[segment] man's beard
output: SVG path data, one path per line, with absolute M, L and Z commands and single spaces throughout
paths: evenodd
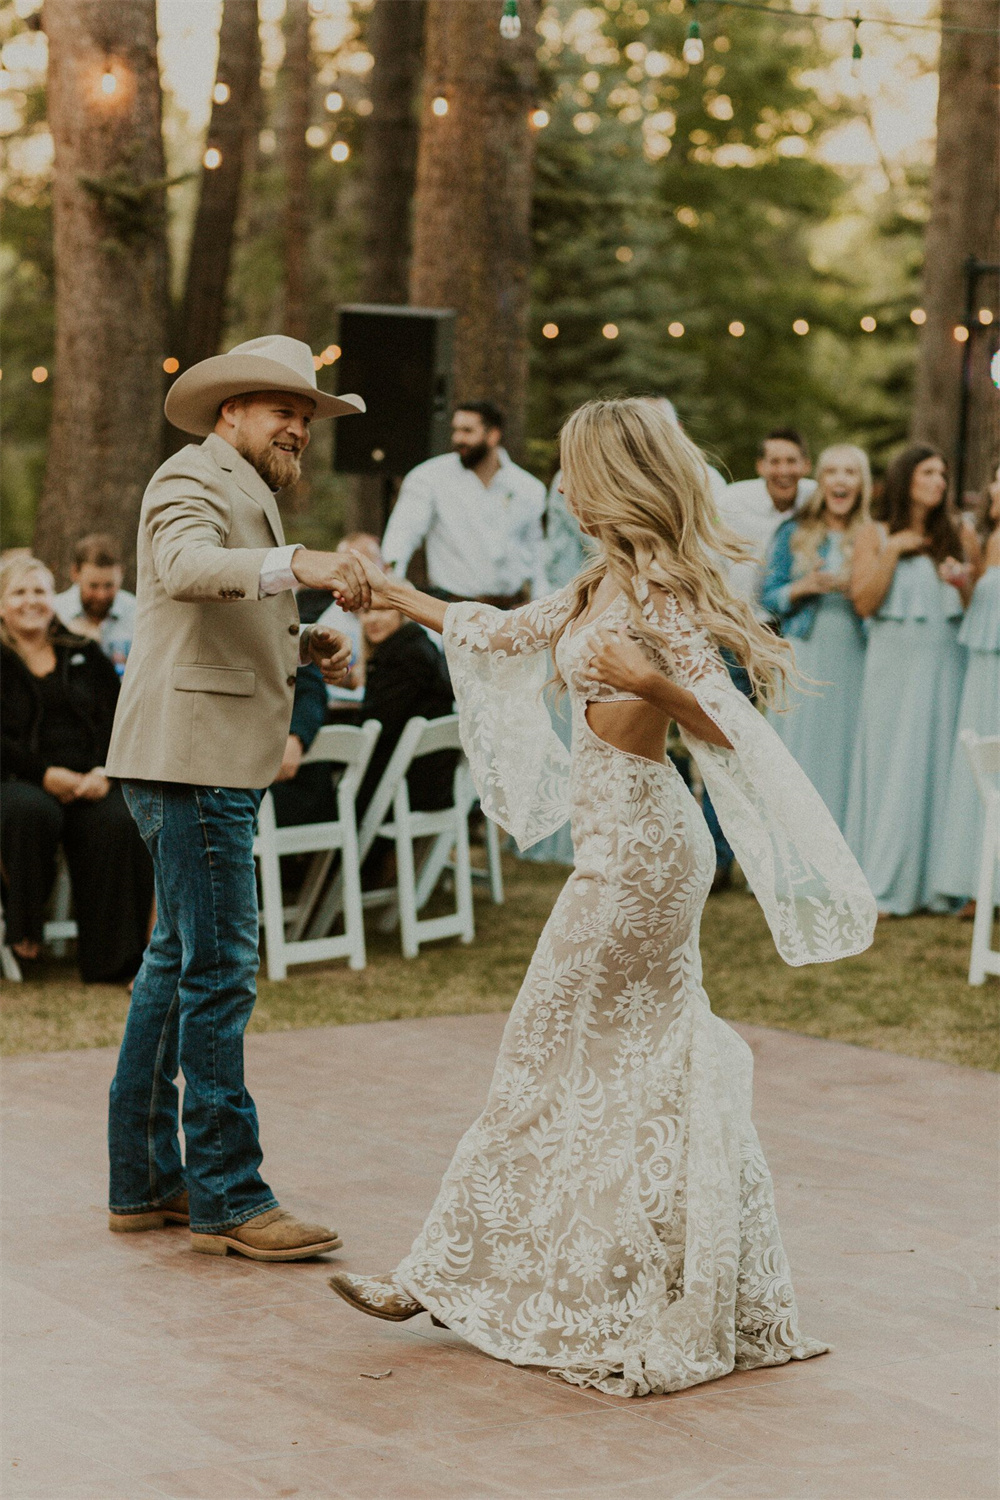
M 488 456 L 490 449 L 488 444 L 484 441 L 463 451 L 458 450 L 461 464 L 468 469 L 473 469 Z
M 267 485 L 273 490 L 280 490 L 297 482 L 301 476 L 301 463 L 297 456 L 283 451 L 266 442 L 257 447 L 245 439 L 236 444 L 237 450 L 256 470 Z

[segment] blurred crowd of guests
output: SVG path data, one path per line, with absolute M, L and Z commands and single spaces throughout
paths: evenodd
M 820 454 L 813 477 L 806 442 L 792 429 L 776 429 L 760 441 L 756 477 L 730 484 L 712 467 L 708 475 L 719 518 L 753 549 L 753 560 L 730 567 L 730 586 L 791 643 L 800 680 L 784 710 L 769 710 L 775 728 L 817 788 L 850 843 L 885 914 L 967 908 L 977 885 L 982 818 L 972 777 L 958 742 L 961 729 L 1000 735 L 1000 474 L 978 507 L 959 513 L 949 499 L 945 460 L 930 447 L 911 446 L 889 466 L 876 504 L 866 454 L 841 444 Z M 0 833 L 7 942 L 29 965 L 38 955 L 61 847 L 71 881 L 81 977 L 89 981 L 126 980 L 138 969 L 151 918 L 152 874 L 148 853 L 103 766 L 137 602 L 123 587 L 122 558 L 111 537 L 89 534 L 75 548 L 70 587 L 58 595 L 46 565 L 23 551 L 5 554 L 0 565 L 0 652 L 2 656 L 2 799 Z M 503 415 L 491 402 L 471 402 L 454 412 L 451 451 L 421 464 L 405 478 L 383 538 L 354 532 L 340 542 L 402 576 L 422 547 L 430 590 L 445 599 L 477 599 L 507 609 L 563 586 L 582 568 L 589 547 L 554 478 L 550 489 L 511 460 L 503 445 Z M 302 761 L 324 723 L 378 720 L 383 729 L 359 794 L 359 821 L 410 718 L 448 714 L 454 705 L 445 659 L 435 637 L 390 609 L 347 615 L 324 595 L 301 591 L 300 614 L 348 633 L 355 653 L 349 683 L 328 688 L 313 665 L 299 668 L 286 752 L 273 793 L 279 825 L 335 819 L 335 797 L 328 766 Z M 455 759 L 447 754 L 417 762 L 408 778 L 411 802 L 418 810 L 447 806 Z M 706 794 L 701 801 L 717 847 L 717 889 L 727 885 L 734 860 Z M 573 862 L 568 826 L 530 850 L 527 857 Z M 752 685 L 736 662 L 727 662 L 734 681 L 750 697 Z M 552 703 L 554 727 L 568 740 L 564 709 Z

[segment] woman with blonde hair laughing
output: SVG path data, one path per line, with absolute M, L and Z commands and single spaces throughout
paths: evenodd
M 865 652 L 865 638 L 861 620 L 850 599 L 851 568 L 855 539 L 869 519 L 872 484 L 868 456 L 857 446 L 842 444 L 827 448 L 818 459 L 816 490 L 802 508 L 778 528 L 769 556 L 762 596 L 763 605 L 779 620 L 783 636 L 793 643 L 796 664 L 809 688 L 786 712 L 773 714 L 771 721 L 785 745 L 821 794 L 840 828 L 844 827 Z
M 705 458 L 663 413 L 644 399 L 592 401 L 570 416 L 561 436 L 566 501 L 598 548 L 596 556 L 565 589 L 509 613 L 473 602 L 445 605 L 367 569 L 373 597 L 442 632 L 469 761 L 485 810 L 525 847 L 571 819 L 576 865 L 549 918 L 508 1021 L 486 1107 L 462 1139 L 425 1225 L 404 1261 L 388 1276 L 336 1273 L 330 1285 L 357 1310 L 399 1322 L 425 1311 L 493 1357 L 548 1369 L 574 1384 L 624 1396 L 678 1390 L 728 1373 L 821 1354 L 827 1346 L 801 1332 L 774 1209 L 771 1179 L 750 1117 L 752 1057 L 744 1041 L 712 1012 L 700 979 L 699 924 L 716 865 L 713 843 L 700 809 L 663 750 L 670 720 L 679 723 L 782 954 L 791 965 L 829 961 L 861 950 L 870 943 L 876 912 L 865 882 L 824 805 L 762 717 L 732 684 L 719 653 L 725 647 L 745 666 L 763 697 L 777 690 L 790 653 L 726 586 L 719 558 L 745 559 L 743 544 L 716 524 Z M 573 741 L 568 751 L 552 729 L 543 696 L 550 650 L 570 699 Z

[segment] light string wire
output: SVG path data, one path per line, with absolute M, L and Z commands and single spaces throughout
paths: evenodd
M 860 15 L 835 15 L 814 11 L 800 11 L 785 7 L 764 3 L 760 0 L 697 0 L 698 5 L 702 6 L 711 4 L 726 7 L 732 7 L 788 17 L 805 22 L 821 21 L 892 28 L 976 35 L 1000 36 L 1000 28 L 976 27 L 930 22 L 907 21 Z

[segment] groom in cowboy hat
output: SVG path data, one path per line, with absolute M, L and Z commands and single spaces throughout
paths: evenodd
M 348 609 L 368 604 L 370 596 L 363 569 L 353 555 L 286 546 L 274 493 L 297 480 L 312 420 L 365 411 L 358 396 L 333 397 L 318 390 L 311 350 L 297 339 L 269 335 L 190 367 L 172 386 L 164 408 L 172 424 L 205 440 L 182 448 L 156 471 L 143 498 L 138 539 L 137 616 L 107 763 L 108 774 L 121 780 L 126 801 L 154 860 L 157 921 L 136 981 L 109 1102 L 110 1228 L 117 1231 L 155 1230 L 169 1221 L 190 1224 L 192 1250 L 272 1261 L 300 1260 L 341 1246 L 335 1231 L 299 1221 L 281 1207 L 261 1174 L 256 1108 L 243 1080 L 243 1034 L 254 1004 L 259 927 L 252 841 L 262 790 L 275 780 L 286 744 L 298 664 L 313 660 L 332 683 L 346 675 L 351 644 L 338 632 L 300 625 L 293 591 L 297 585 L 328 590 Z M 184 1164 L 179 1150 L 177 1072 L 184 1072 Z

